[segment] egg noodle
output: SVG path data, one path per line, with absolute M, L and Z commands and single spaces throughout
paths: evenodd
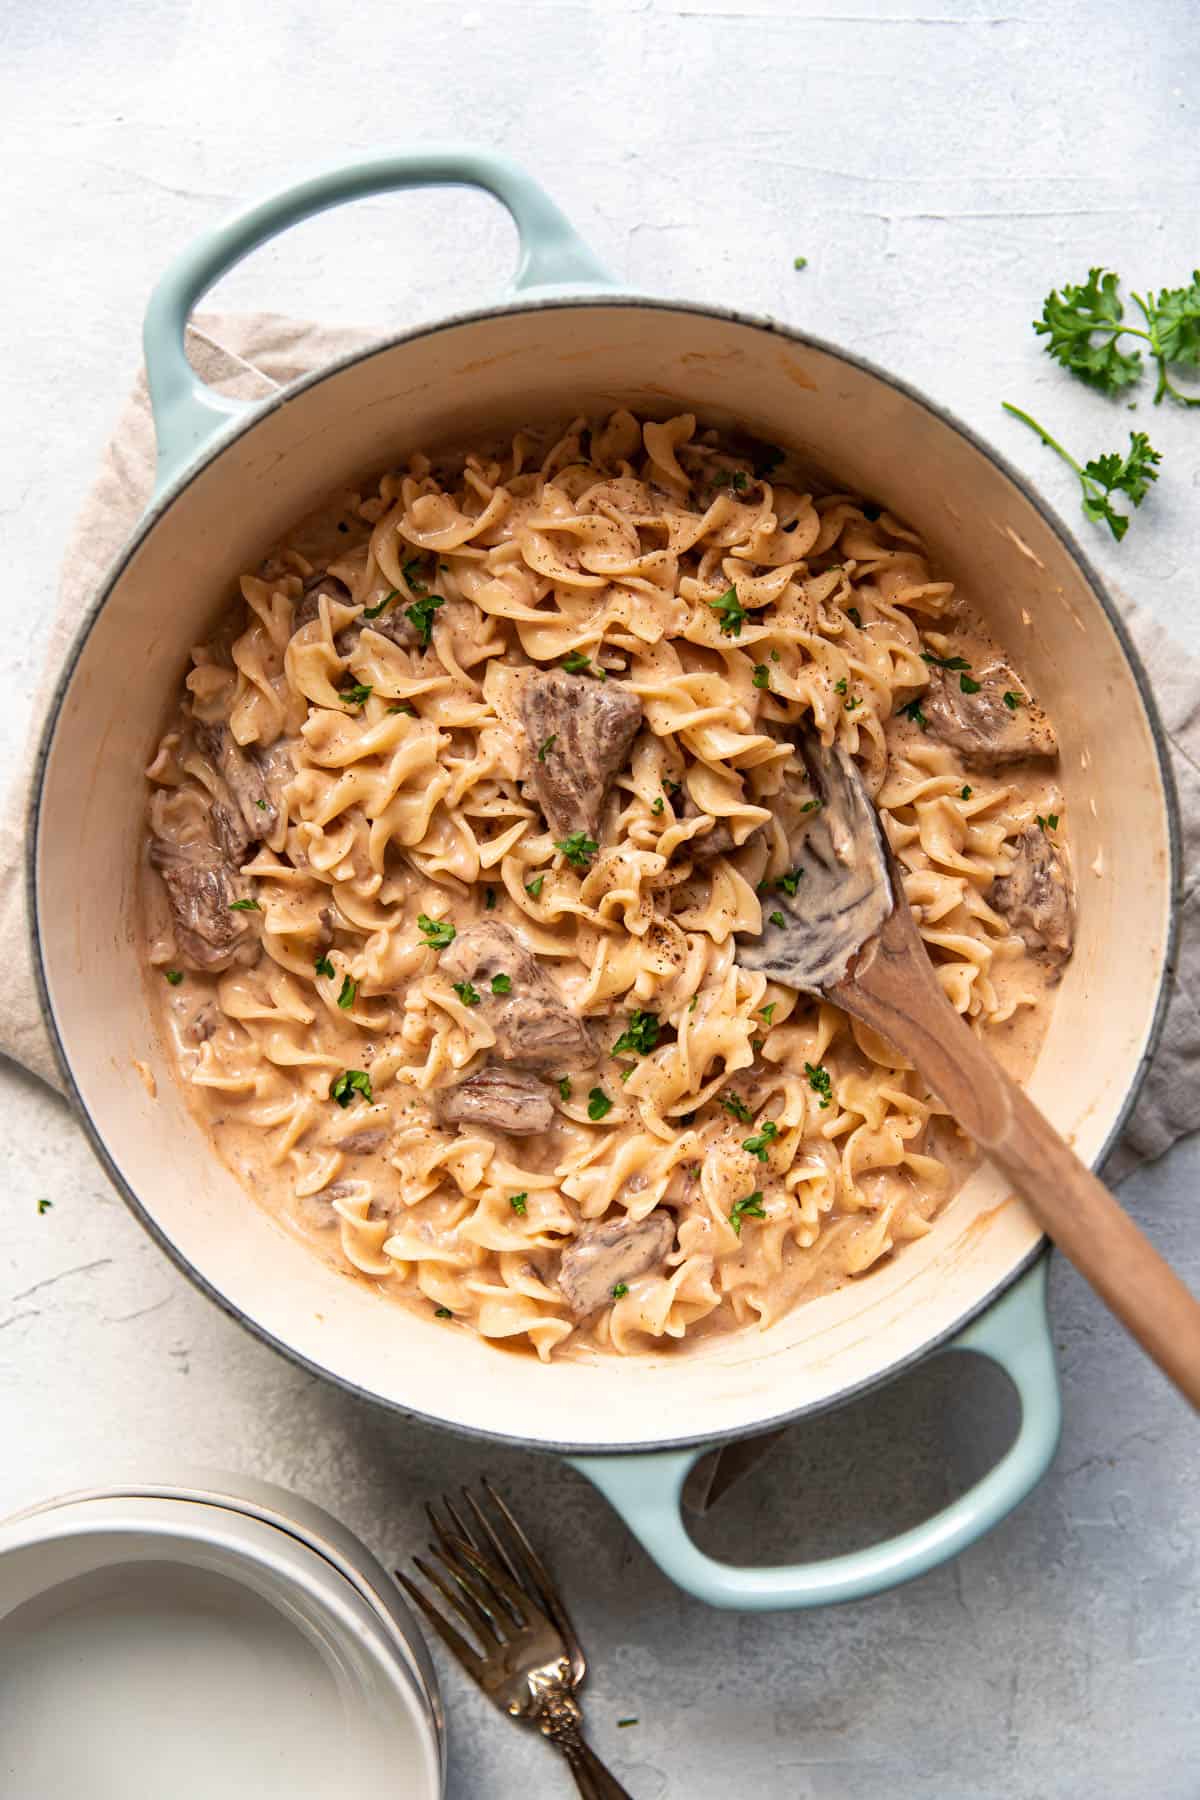
M 785 459 L 700 430 L 690 415 L 644 424 L 624 411 L 437 465 L 418 454 L 369 494 L 341 495 L 321 536 L 297 532 L 242 588 L 233 617 L 194 655 L 183 703 L 151 767 L 151 833 L 176 845 L 203 832 L 216 776 L 193 728 L 218 724 L 261 757 L 272 802 L 261 839 L 241 862 L 230 965 L 214 972 L 184 968 L 158 880 L 148 879 L 150 948 L 184 1079 L 226 1159 L 260 1199 L 379 1287 L 495 1339 L 528 1340 L 540 1357 L 594 1348 L 637 1353 L 719 1329 L 770 1324 L 799 1298 L 829 1290 L 923 1233 L 968 1166 L 970 1150 L 901 1056 L 837 1010 L 738 967 L 738 935 L 761 931 L 812 803 L 793 736 L 802 720 L 855 757 L 881 815 L 924 939 L 952 1004 L 984 1028 L 1039 1024 L 1049 1001 L 1024 944 L 984 897 L 1047 791 L 1006 771 L 980 776 L 921 728 L 919 700 L 935 660 L 974 629 L 904 523 L 846 494 L 813 498 Z M 545 1072 L 554 1123 L 531 1138 L 438 1123 L 437 1095 L 484 1064 L 496 1042 L 491 998 L 443 971 L 444 939 L 486 918 L 512 927 L 594 1039 L 594 1065 Z M 520 723 L 520 688 L 532 670 L 566 666 L 578 681 L 618 683 L 641 701 L 643 724 L 612 784 L 591 853 L 557 848 L 528 783 L 536 754 Z M 624 1283 L 588 1318 L 573 1317 L 555 1280 L 561 1253 L 594 1221 L 639 1220 L 668 1211 L 675 1236 L 663 1263 Z M 335 581 L 297 622 L 305 582 L 325 570 Z M 733 847 L 704 861 L 689 848 L 720 827 Z

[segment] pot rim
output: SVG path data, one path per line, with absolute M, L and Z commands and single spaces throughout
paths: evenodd
M 779 1430 L 804 1417 L 817 1416 L 874 1391 L 942 1349 L 1005 1293 L 1049 1247 L 1045 1236 L 950 1326 L 933 1333 L 912 1351 L 832 1395 L 701 1438 L 636 1439 L 622 1444 L 532 1439 L 475 1425 L 451 1424 L 436 1413 L 392 1401 L 322 1366 L 264 1327 L 221 1292 L 174 1246 L 120 1172 L 78 1088 L 53 1012 L 43 959 L 37 895 L 38 848 L 45 772 L 65 698 L 96 621 L 138 549 L 191 484 L 234 443 L 295 397 L 382 353 L 468 325 L 524 313 L 612 308 L 681 312 L 746 327 L 844 362 L 900 393 L 962 438 L 1016 487 L 1076 564 L 1113 630 L 1137 688 L 1150 729 L 1164 797 L 1170 863 L 1166 941 L 1151 1027 L 1118 1114 L 1091 1166 L 1099 1169 L 1116 1143 L 1132 1111 L 1160 1039 L 1177 959 L 1181 869 L 1178 801 L 1166 738 L 1146 671 L 1108 589 L 1066 524 L 1011 462 L 950 409 L 870 359 L 815 334 L 783 324 L 772 317 L 718 305 L 615 291 L 588 291 L 469 309 L 383 337 L 291 382 L 251 408 L 231 429 L 222 429 L 149 504 L 81 620 L 54 689 L 36 751 L 26 819 L 25 888 L 34 973 L 41 1012 L 66 1095 L 98 1160 L 136 1219 L 192 1285 L 251 1334 L 298 1367 L 358 1399 L 462 1437 L 553 1454 L 615 1456 L 725 1444 Z

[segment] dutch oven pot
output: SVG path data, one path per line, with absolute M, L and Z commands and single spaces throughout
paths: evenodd
M 683 410 L 784 443 L 849 487 L 881 499 L 924 534 L 934 563 L 980 606 L 1057 723 L 1080 902 L 1079 936 L 1029 1088 L 1084 1159 L 1098 1163 L 1126 1118 L 1156 1036 L 1173 942 L 1176 818 L 1161 736 L 1144 676 L 1110 600 L 1069 533 L 1011 467 L 936 404 L 858 356 L 760 317 L 622 293 L 545 194 L 516 166 L 481 151 L 451 150 L 378 156 L 307 179 L 200 238 L 165 277 L 149 304 L 144 342 L 160 454 L 156 495 L 81 628 L 44 732 L 30 830 L 32 905 L 43 1006 L 66 1083 L 96 1152 L 137 1216 L 187 1275 L 249 1329 L 315 1373 L 385 1406 L 471 1434 L 564 1453 L 604 1492 L 660 1566 L 681 1586 L 710 1603 L 761 1609 L 865 1596 L 920 1573 L 962 1550 L 1024 1498 L 1048 1467 L 1061 1410 L 1045 1313 L 1044 1240 L 994 1170 L 979 1168 L 926 1237 L 865 1278 L 795 1310 L 766 1331 L 713 1339 L 682 1354 L 539 1365 L 395 1304 L 331 1269 L 251 1202 L 189 1113 L 158 1028 L 136 942 L 147 763 L 178 691 L 190 646 L 204 637 L 242 570 L 338 484 L 395 463 L 410 451 L 621 405 L 662 418 Z M 879 1546 L 812 1564 L 751 1570 L 714 1562 L 691 1543 L 678 1510 L 683 1479 L 706 1448 L 832 1407 L 942 1348 L 978 1351 L 1003 1366 L 1018 1390 L 1022 1417 L 1013 1447 L 979 1483 L 933 1519 Z M 403 332 L 247 407 L 201 385 L 183 355 L 183 329 L 192 306 L 239 259 L 290 224 L 350 198 L 445 183 L 485 188 L 509 209 L 521 240 L 514 291 L 502 304 Z M 150 1065 L 154 1096 L 134 1061 Z

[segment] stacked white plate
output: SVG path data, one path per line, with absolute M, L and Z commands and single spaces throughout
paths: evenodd
M 444 1787 L 444 1728 L 434 1671 L 413 1617 L 394 1585 L 365 1547 L 321 1510 L 283 1491 L 241 1478 L 196 1474 L 184 1486 L 125 1484 L 64 1496 L 0 1523 L 0 1794 L 26 1800 L 298 1800 L 441 1800 Z

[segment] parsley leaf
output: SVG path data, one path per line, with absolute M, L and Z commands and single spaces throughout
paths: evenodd
M 627 1283 L 622 1281 L 615 1284 L 611 1290 L 612 1298 L 617 1301 L 627 1295 L 629 1290 Z
M 969 670 L 972 665 L 964 658 L 957 656 L 946 658 L 941 657 L 929 652 L 922 652 L 922 658 L 927 664 L 951 671 L 962 671 Z
M 558 1089 L 561 1100 L 565 1103 L 570 1100 L 572 1088 L 570 1078 L 563 1076 L 558 1083 Z
M 353 1006 L 356 998 L 358 985 L 356 981 L 347 975 L 344 979 L 337 1000 L 338 1007 L 343 1010 L 350 1010 Z
M 335 976 L 335 968 L 327 955 L 322 954 L 315 959 L 314 968 L 316 974 L 331 979 Z
M 659 796 L 653 802 L 651 808 L 652 813 L 656 816 L 661 816 L 664 811 L 665 802 L 663 797 Z
M 823 803 L 819 798 L 815 798 L 805 803 L 800 809 L 803 814 L 811 813 L 820 809 Z
M 450 922 L 443 920 L 435 920 L 423 913 L 418 916 L 418 927 L 428 947 L 439 951 L 447 947 L 456 938 L 456 927 Z
M 406 714 L 410 716 L 416 716 L 415 708 L 410 702 L 404 701 L 388 705 L 387 712 L 390 714 Z
M 454 1316 L 450 1309 L 440 1305 L 434 1312 L 434 1318 L 445 1319 L 451 1318 Z
M 163 976 L 170 986 L 178 986 L 183 982 L 184 978 L 183 972 L 177 969 L 166 969 Z
M 921 696 L 918 696 L 904 706 L 899 709 L 902 715 L 910 719 L 921 729 L 925 729 L 927 725 L 927 720 L 921 708 L 920 702 Z
M 370 1104 L 373 1100 L 371 1080 L 369 1074 L 362 1070 L 349 1069 L 341 1072 L 330 1082 L 329 1095 L 340 1107 L 345 1108 L 350 1105 L 356 1093 L 360 1094 Z
M 843 677 L 835 684 L 835 692 L 841 695 L 845 695 L 848 690 L 848 683 L 847 678 Z
M 1086 283 L 1064 285 L 1061 295 L 1056 289 L 1044 300 L 1041 318 L 1033 323 L 1034 332 L 1047 339 L 1046 353 L 1084 381 L 1106 393 L 1115 393 L 1140 379 L 1142 356 L 1136 351 L 1126 353 L 1118 350 L 1118 339 L 1132 329 L 1135 336 L 1149 336 L 1123 325 L 1124 308 L 1117 292 L 1118 277 L 1097 267 L 1090 270 Z
M 540 897 L 544 883 L 545 878 L 545 874 L 539 874 L 530 882 L 525 885 L 525 890 L 530 896 L 536 900 Z
M 390 604 L 393 600 L 399 597 L 400 590 L 392 588 L 375 606 L 364 608 L 363 615 L 364 619 L 372 620 L 379 616 Z
M 537 754 L 537 760 L 543 764 L 546 760 L 547 756 L 552 749 L 557 740 L 557 734 L 552 734 L 543 740 L 538 749 Z
M 804 1065 L 804 1072 L 813 1091 L 820 1095 L 820 1109 L 825 1110 L 830 1106 L 833 1097 L 831 1077 L 828 1071 L 821 1065 L 813 1065 L 806 1061 Z
M 469 980 L 453 984 L 453 990 L 465 1007 L 474 1007 L 480 1003 L 480 994 Z
M 520 1216 L 525 1216 L 527 1212 L 527 1191 L 521 1191 L 510 1196 L 510 1206 L 514 1213 Z
M 960 689 L 965 694 L 973 694 L 981 691 L 981 683 L 975 680 L 970 675 L 963 673 L 960 677 Z
M 427 647 L 431 644 L 434 613 L 445 604 L 445 598 L 437 594 L 427 594 L 405 609 L 405 615 L 413 625 L 417 632 L 419 641 L 422 646 Z
M 415 573 L 420 568 L 422 558 L 414 557 L 405 562 L 402 566 L 402 574 L 405 581 L 413 593 L 418 594 L 425 592 L 425 584 L 417 579 Z
M 1050 814 L 1046 816 L 1036 814 L 1036 822 L 1043 832 L 1053 831 L 1057 829 L 1060 817 L 1056 814 Z
M 247 898 L 230 903 L 230 910 L 249 911 L 262 910 L 259 900 L 252 898 Z
M 799 271 L 805 269 L 808 265 L 808 261 L 807 257 L 801 255 L 794 258 L 793 265 L 794 270 Z
M 44 1216 L 45 1213 L 52 1209 L 53 1203 L 49 1198 L 39 1198 L 37 1202 L 37 1211 L 39 1216 Z
M 556 840 L 555 846 L 572 866 L 585 870 L 598 850 L 599 845 L 582 831 L 577 831 L 560 840 Z
M 346 689 L 340 690 L 338 697 L 348 706 L 357 708 L 362 706 L 373 692 L 373 686 L 369 684 L 356 684 Z
M 861 614 L 857 608 L 853 606 L 848 606 L 845 609 L 847 615 L 858 628 L 862 628 L 862 621 Z
M 773 1002 L 763 1006 L 759 1010 L 761 1015 L 768 1027 L 772 1025 L 773 1021 L 773 1015 L 776 1008 L 777 1002 Z
M 764 1220 L 766 1216 L 762 1203 L 763 1197 L 761 1190 L 757 1190 L 734 1203 L 729 1215 L 729 1221 L 736 1235 L 740 1237 L 743 1218 L 750 1217 Z
M 612 1110 L 613 1102 L 598 1085 L 590 1090 L 587 1108 L 588 1118 L 595 1122 L 604 1118 Z
M 768 915 L 768 922 L 773 925 L 782 928 L 786 925 L 785 915 L 780 910 L 776 910 Z
M 770 670 L 768 664 L 760 663 L 753 666 L 752 685 L 757 689 L 770 691 Z
M 964 785 L 960 793 L 960 798 L 965 801 L 971 798 L 973 790 L 970 785 Z
M 753 1115 L 750 1109 L 740 1097 L 733 1093 L 719 1097 L 719 1105 L 740 1123 L 748 1123 L 752 1121 Z
M 804 874 L 803 868 L 798 867 L 779 878 L 775 885 L 784 891 L 788 896 L 795 896 L 800 882 Z
M 705 603 L 719 616 L 721 634 L 735 637 L 740 636 L 742 626 L 748 614 L 739 601 L 736 586 L 732 585 L 718 598 Z
M 1105 454 L 1082 465 L 1029 415 L 1008 403 L 1003 403 L 1004 410 L 1024 423 L 1076 473 L 1082 490 L 1082 511 L 1094 522 L 1107 524 L 1114 539 L 1120 541 L 1128 530 L 1130 514 L 1116 510 L 1110 499 L 1115 492 L 1125 493 L 1138 508 L 1158 476 L 1157 466 L 1161 461 L 1161 454 L 1152 448 L 1145 433 L 1130 433 L 1130 449 L 1123 458 L 1118 452 Z
M 659 1018 L 650 1011 L 636 1010 L 630 1016 L 629 1026 L 612 1045 L 612 1055 L 617 1056 L 627 1052 L 642 1055 L 649 1054 L 657 1044 L 660 1027 Z
M 743 1141 L 742 1148 L 761 1162 L 766 1163 L 768 1159 L 768 1146 L 778 1135 L 778 1125 L 772 1120 L 763 1121 L 760 1131 Z
M 502 996 L 512 992 L 512 981 L 510 976 L 504 972 L 493 976 L 491 983 L 491 991 L 493 995 Z
M 1175 363 L 1191 367 L 1200 367 L 1200 270 L 1195 270 L 1189 287 L 1160 291 L 1156 300 L 1152 293 L 1147 301 L 1135 293 L 1134 298 L 1148 320 L 1154 354 L 1159 366 L 1159 378 L 1154 397 L 1156 405 L 1167 394 L 1188 407 L 1200 405 L 1200 395 L 1186 395 L 1176 388 L 1167 375 L 1167 364 Z
M 1003 703 L 1009 710 L 1015 712 L 1021 703 L 1022 697 L 1014 691 L 1006 691 L 1003 695 Z
M 578 651 L 572 651 L 562 659 L 561 667 L 568 673 L 577 674 L 595 674 L 590 659 Z

